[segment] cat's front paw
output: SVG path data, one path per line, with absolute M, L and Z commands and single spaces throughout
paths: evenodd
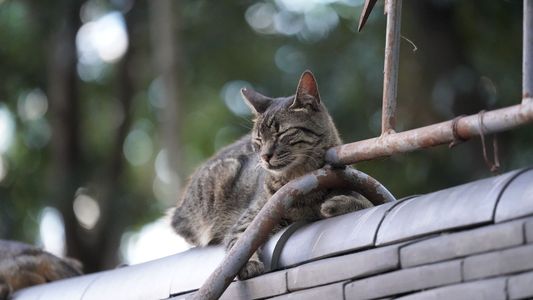
M 243 280 L 260 275 L 264 273 L 264 264 L 261 262 L 257 260 L 249 260 L 246 264 L 240 271 L 238 275 L 239 280 Z
M 364 198 L 359 198 L 351 196 L 345 195 L 338 195 L 329 199 L 322 203 L 320 210 L 322 216 L 326 218 L 332 217 L 344 214 L 373 206 L 371 202 Z

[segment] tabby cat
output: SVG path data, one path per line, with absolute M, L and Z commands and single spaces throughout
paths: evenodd
M 249 89 L 241 89 L 243 97 L 255 115 L 254 125 L 251 133 L 221 150 L 199 168 L 192 176 L 177 207 L 173 212 L 172 225 L 177 233 L 194 245 L 201 246 L 224 243 L 227 249 L 231 248 L 263 206 L 274 193 L 289 181 L 325 165 L 324 157 L 326 150 L 341 143 L 337 130 L 320 98 L 315 78 L 309 70 L 302 74 L 295 96 L 276 98 L 270 98 Z M 297 220 L 316 220 L 320 218 L 333 216 L 372 206 L 371 202 L 353 192 L 342 190 L 327 190 L 314 193 L 297 202 L 286 214 L 274 232 L 286 225 Z M 240 279 L 256 276 L 264 271 L 264 266 L 256 252 L 238 274 Z

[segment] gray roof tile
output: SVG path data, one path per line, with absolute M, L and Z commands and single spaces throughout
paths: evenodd
M 473 299 L 487 297 L 496 298 L 502 295 L 502 283 L 508 278 L 508 291 L 511 298 L 533 297 L 533 217 L 524 217 L 533 214 L 533 170 L 521 170 L 434 193 L 376 207 L 306 225 L 294 224 L 275 235 L 262 247 L 267 269 L 292 268 L 271 273 L 242 282 L 233 282 L 222 299 L 247 299 L 271 297 L 278 299 L 355 299 L 370 299 L 402 296 L 407 299 Z M 225 256 L 222 246 L 195 249 L 151 262 L 28 288 L 16 293 L 15 300 L 80 299 L 182 299 L 200 287 Z M 500 222 L 518 218 L 522 219 L 493 225 L 494 220 Z M 477 281 L 460 284 L 463 279 Z M 441 233 L 461 229 L 453 233 Z M 424 240 L 413 240 L 420 237 Z
M 287 276 L 288 288 L 292 291 L 344 280 L 367 276 L 399 268 L 398 246 L 394 245 L 341 256 L 319 260 L 290 269 Z
M 293 233 L 298 229 L 306 224 L 306 222 L 295 222 L 284 228 L 271 237 L 268 241 L 264 244 L 260 253 L 261 258 L 265 266 L 265 271 L 269 271 L 279 269 L 279 261 L 282 250 L 286 242 Z
M 309 300 L 339 299 L 344 299 L 343 292 L 344 282 L 323 286 L 313 288 L 299 291 L 271 298 L 273 300 Z
M 16 293 L 12 299 L 66 300 L 87 299 L 115 299 L 119 296 L 126 299 L 148 299 L 157 298 L 161 299 L 168 298 L 170 294 L 174 294 L 198 288 L 212 271 L 224 257 L 224 252 L 222 248 L 207 247 L 200 249 L 192 249 L 183 253 L 145 263 L 107 271 L 54 282 L 24 289 Z M 176 270 L 186 270 L 186 272 L 176 272 Z
M 530 219 L 530 220 L 526 222 L 525 227 L 525 233 L 526 239 L 528 243 L 532 243 L 533 241 L 533 219 Z
M 516 299 L 533 298 L 533 272 L 529 272 L 509 277 L 508 282 L 508 289 L 509 299 Z
M 501 191 L 509 181 L 516 175 L 518 171 L 513 171 L 502 175 L 477 181 L 403 201 L 392 209 L 385 218 L 378 232 L 377 239 L 377 245 L 387 244 L 427 234 L 456 228 L 484 223 L 492 221 L 495 206 Z
M 194 293 L 195 292 L 191 293 L 182 294 L 168 298 L 168 300 L 187 300 L 191 299 L 188 297 L 191 297 Z
M 437 237 L 424 240 L 404 246 L 400 250 L 400 256 L 402 267 L 408 267 L 451 259 L 468 255 L 478 253 L 519 245 L 524 243 L 523 230 L 523 220 L 514 222 L 488 226 L 456 233 L 442 235 Z
M 533 214 L 533 169 L 525 169 L 515 178 L 514 178 L 503 192 L 498 204 L 495 216 L 495 221 L 498 222 L 525 216 Z
M 472 256 L 465 258 L 463 268 L 464 279 L 469 280 L 483 278 L 522 271 L 533 269 L 533 245 L 526 245 L 505 250 Z
M 349 251 L 373 246 L 377 229 L 386 212 L 397 203 L 388 203 L 380 206 L 354 212 L 336 217 L 318 221 L 304 226 L 295 232 L 287 241 L 281 252 L 279 264 L 281 268 L 295 265 L 316 259 Z
M 203 248 L 195 248 L 185 252 L 172 256 L 172 258 L 176 257 L 180 258 L 174 262 L 169 260 L 167 263 L 175 271 L 165 274 L 172 274 L 172 279 L 170 287 L 170 294 L 175 294 L 198 289 L 225 257 L 225 250 L 221 247 L 205 247 Z M 177 273 L 176 269 L 183 270 Z
M 124 299 L 162 299 L 170 297 L 171 282 L 177 278 L 173 274 L 180 276 L 189 278 L 188 285 L 194 284 L 194 279 L 204 281 L 203 275 L 198 272 L 208 272 L 209 264 L 206 264 L 207 258 L 200 263 L 199 257 L 209 255 L 216 260 L 222 259 L 217 255 L 215 248 L 207 248 L 202 251 L 187 251 L 182 254 L 168 257 L 156 260 L 150 262 L 117 269 L 103 273 L 100 277 L 95 280 L 87 290 L 82 298 L 84 300 L 108 299 L 119 295 Z M 194 261 L 201 267 L 191 268 L 184 267 L 189 261 Z M 184 268 L 188 272 L 174 272 L 178 268 Z M 194 289 L 194 286 L 189 286 L 188 289 Z
M 450 284 L 461 282 L 461 260 L 456 260 L 447 262 L 435 264 L 400 270 L 355 281 L 350 283 L 345 286 L 345 295 L 346 299 L 371 299 L 388 296 Z
M 243 281 L 233 282 L 221 297 L 220 300 L 225 300 L 240 299 L 244 300 L 270 297 L 283 294 L 288 292 L 287 286 L 286 271 L 277 271 L 279 272 L 269 273 L 262 276 L 253 278 Z
M 94 281 L 106 272 L 104 272 L 68 279 L 57 281 L 42 285 L 35 286 L 18 291 L 13 297 L 13 299 L 36 300 L 74 300 L 81 299 L 86 290 L 92 283 Z
M 403 297 L 395 298 L 399 300 L 437 300 L 485 300 L 489 299 L 494 300 L 506 300 L 506 278 L 494 278 L 496 279 L 491 279 L 459 284 L 451 285 L 420 292 L 411 294 Z

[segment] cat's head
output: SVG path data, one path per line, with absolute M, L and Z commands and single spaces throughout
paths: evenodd
M 321 101 L 316 80 L 311 71 L 305 71 L 300 78 L 295 95 L 289 97 L 271 98 L 260 94 L 250 89 L 241 89 L 242 95 L 253 112 L 255 117 L 252 133 L 252 142 L 259 155 L 262 167 L 273 174 L 285 174 L 290 173 L 298 176 L 323 166 L 325 151 L 331 147 L 340 144 L 340 139 L 330 116 Z

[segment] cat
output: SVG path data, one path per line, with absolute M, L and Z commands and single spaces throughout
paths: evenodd
M 193 245 L 199 246 L 222 244 L 229 250 L 251 222 L 271 196 L 287 182 L 325 165 L 324 157 L 326 150 L 341 143 L 340 137 L 327 110 L 321 101 L 315 77 L 310 71 L 306 71 L 301 75 L 295 96 L 276 98 L 271 98 L 249 89 L 242 89 L 241 94 L 255 116 L 254 124 L 251 133 L 221 150 L 199 168 L 192 176 L 177 206 L 174 210 L 171 223 L 175 231 Z M 303 220 L 310 221 L 342 214 L 372 206 L 371 202 L 354 192 L 343 190 L 327 190 L 314 193 L 297 202 L 287 212 L 282 222 L 274 229 L 273 233 L 292 222 Z M 238 274 L 239 279 L 245 279 L 264 273 L 264 266 L 256 252 Z
M 71 277 L 82 275 L 82 263 L 72 258 L 59 258 L 43 250 L 33 246 L 19 242 L 0 239 L 0 300 L 8 300 L 13 292 L 26 287 Z

